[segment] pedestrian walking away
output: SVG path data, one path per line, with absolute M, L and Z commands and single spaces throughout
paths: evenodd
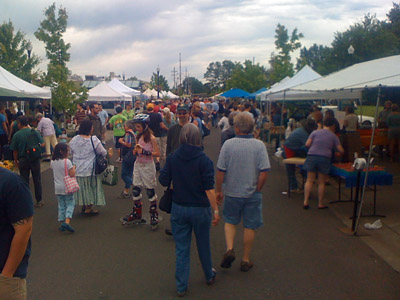
M 77 204 L 82 206 L 82 213 L 87 216 L 97 215 L 100 211 L 93 209 L 93 206 L 103 206 L 106 204 L 103 186 L 101 180 L 101 175 L 95 175 L 94 168 L 96 153 L 106 157 L 107 152 L 96 135 L 92 135 L 93 129 L 92 121 L 85 119 L 81 124 L 77 135 L 70 142 L 70 150 L 72 155 L 73 163 L 76 167 L 76 178 L 80 187 L 79 191 L 73 196 L 76 196 L 75 200 Z
M 176 269 L 175 276 L 178 296 L 183 296 L 187 292 L 190 267 L 190 250 L 192 231 L 195 233 L 197 249 L 207 284 L 211 285 L 215 282 L 216 272 L 212 267 L 210 243 L 210 230 L 211 222 L 216 226 L 220 220 L 219 212 L 215 197 L 214 188 L 214 170 L 212 161 L 205 155 L 201 148 L 202 140 L 202 136 L 196 125 L 192 124 L 187 124 L 181 129 L 180 136 L 180 140 L 181 146 L 175 152 L 168 156 L 165 166 L 160 172 L 159 181 L 164 186 L 172 185 L 173 189 L 171 219 L 171 225 L 176 247 Z
M 75 177 L 76 168 L 68 158 L 69 152 L 69 146 L 64 143 L 59 143 L 54 149 L 51 163 L 51 167 L 53 171 L 54 183 L 56 197 L 58 201 L 58 221 L 61 222 L 59 229 L 61 231 L 68 231 L 72 233 L 76 231 L 74 229 L 70 224 L 73 214 L 75 206 L 74 194 L 66 192 L 65 177 L 67 173 L 71 177 Z
M 44 161 L 50 161 L 51 151 L 50 145 L 54 150 L 54 148 L 57 144 L 56 131 L 55 133 L 54 122 L 50 119 L 45 117 L 40 113 L 36 113 L 35 117 L 38 122 L 37 130 L 40 132 L 43 137 L 45 145 L 45 156 Z
M 220 204 L 223 200 L 223 215 L 225 223 L 224 230 L 225 230 L 226 250 L 221 263 L 221 268 L 229 268 L 235 259 L 234 244 L 234 240 L 236 232 L 236 226 L 243 220 L 244 231 L 243 240 L 243 255 L 240 267 L 241 271 L 246 272 L 253 267 L 253 263 L 250 258 L 250 254 L 255 236 L 255 230 L 263 224 L 262 213 L 262 197 L 261 190 L 267 179 L 267 172 L 270 168 L 270 164 L 267 151 L 263 142 L 254 138 L 252 135 L 254 127 L 254 119 L 250 112 L 242 112 L 234 117 L 234 125 L 236 137 L 225 142 L 221 150 L 217 163 L 216 190 L 217 200 Z M 222 185 L 224 182 L 224 189 L 222 192 Z
M 130 193 L 130 189 L 132 185 L 133 181 L 133 170 L 136 157 L 133 153 L 134 149 L 136 145 L 136 137 L 134 132 L 135 124 L 131 119 L 124 124 L 125 133 L 125 137 L 119 139 L 119 142 L 122 146 L 122 164 L 121 177 L 125 184 L 124 189 L 120 194 L 119 198 L 123 199 L 131 197 Z
M 11 142 L 10 149 L 13 150 L 13 154 L 15 166 L 19 168 L 20 175 L 24 178 L 29 186 L 29 178 L 31 172 L 34 185 L 36 203 L 35 207 L 40 207 L 45 203 L 42 199 L 41 165 L 40 164 L 41 153 L 40 149 L 44 144 L 43 140 L 39 132 L 31 128 L 28 123 L 28 118 L 25 116 L 21 116 L 17 118 L 18 130 L 14 135 Z

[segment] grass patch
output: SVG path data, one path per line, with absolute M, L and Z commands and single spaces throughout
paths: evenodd
M 374 106 L 362 106 L 362 115 L 366 116 L 375 117 L 375 111 L 376 107 Z M 357 110 L 355 110 L 355 112 L 357 115 L 361 115 L 361 106 L 358 106 Z M 379 116 L 379 112 L 383 110 L 383 106 L 380 106 L 378 109 L 378 114 Z

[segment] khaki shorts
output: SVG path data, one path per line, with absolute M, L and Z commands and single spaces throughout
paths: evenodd
M 147 189 L 154 189 L 156 186 L 156 171 L 154 161 L 143 163 L 136 160 L 135 165 L 134 163 L 133 180 L 133 185 L 136 186 L 141 186 Z
M 13 277 L 14 278 L 9 278 L 2 275 L 0 275 L 0 291 L 1 299 L 14 300 L 25 300 L 27 299 L 27 295 L 26 280 L 24 279 Z

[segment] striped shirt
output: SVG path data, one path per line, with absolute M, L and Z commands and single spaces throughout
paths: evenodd
M 217 167 L 219 171 L 225 172 L 224 185 L 224 194 L 231 197 L 244 198 L 250 198 L 256 191 L 259 173 L 267 171 L 270 169 L 270 164 L 268 154 L 264 143 L 256 139 L 251 135 L 243 135 L 227 140 L 223 145 L 218 160 Z
M 86 111 L 84 110 L 82 111 L 77 111 L 75 115 L 75 118 L 77 122 L 77 125 L 80 125 L 83 120 L 86 116 Z

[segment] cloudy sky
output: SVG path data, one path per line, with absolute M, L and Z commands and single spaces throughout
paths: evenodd
M 24 32 L 33 45 L 33 52 L 43 58 L 40 69 L 46 70 L 47 61 L 45 57 L 44 45 L 33 36 L 44 16 L 42 11 L 54 2 L 58 6 L 66 7 L 69 17 L 65 40 L 71 44 L 71 60 L 68 66 L 74 73 L 82 76 L 86 74 L 105 75 L 112 71 L 118 74 L 137 77 L 147 81 L 159 65 L 162 74 L 173 84 L 172 73 L 173 68 L 179 69 L 179 52 L 182 57 L 182 77 L 187 67 L 189 75 L 202 80 L 208 64 L 213 61 L 221 61 L 225 59 L 242 62 L 249 59 L 268 67 L 268 60 L 274 49 L 274 32 L 277 24 L 281 23 L 291 32 L 295 27 L 306 36 L 301 40 L 303 47 L 316 44 L 330 45 L 335 32 L 345 30 L 353 23 L 361 20 L 366 13 L 376 14 L 379 19 L 386 19 L 386 14 L 392 7 L 392 0 L 239 0 L 49 0 L 0 0 L 0 22 L 11 20 L 16 28 Z

